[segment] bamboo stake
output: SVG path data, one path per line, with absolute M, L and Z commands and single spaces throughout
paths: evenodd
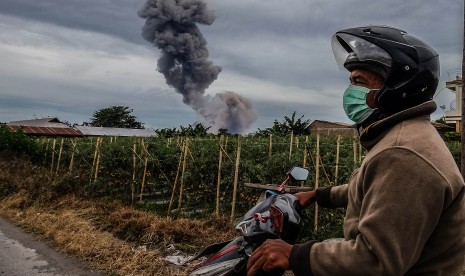
M 355 140 L 353 140 L 353 147 L 354 159 L 353 157 L 354 161 L 354 165 L 357 161 L 357 146 Z
M 75 151 L 77 143 L 77 141 L 75 137 L 72 141 L 72 146 L 73 144 L 72 150 L 72 154 L 70 159 L 69 170 L 69 174 L 72 174 L 73 173 L 74 159 Z
M 268 156 L 271 160 L 272 156 L 272 134 L 270 134 L 269 137 L 269 147 Z
M 223 146 L 224 135 L 222 135 L 220 136 L 219 155 L 218 173 L 217 180 L 217 185 L 216 204 L 216 211 L 215 213 L 217 217 L 219 217 L 220 195 L 221 177 L 221 172 L 223 155 L 222 144 Z
M 233 222 L 235 217 L 235 207 L 237 195 L 238 181 L 238 173 L 240 161 L 241 145 L 240 135 L 239 137 L 238 135 L 238 144 L 236 157 L 235 172 L 234 178 L 233 195 L 232 203 L 231 218 L 231 222 Z
M 185 148 L 183 158 L 182 170 L 180 188 L 179 195 L 178 208 L 179 212 L 181 209 L 183 192 L 184 181 L 185 173 L 186 166 L 187 154 L 189 150 L 188 145 L 188 141 L 186 138 L 185 144 Z
M 44 159 L 44 163 L 47 159 L 47 155 L 49 147 L 49 144 L 50 138 L 47 138 L 46 146 L 45 150 Z
M 148 153 L 146 149 L 145 142 L 144 138 L 141 138 L 140 142 L 141 146 L 141 150 L 140 152 L 141 156 L 145 155 L 144 162 L 144 167 L 141 185 L 141 189 L 139 197 L 139 201 L 142 201 L 143 197 L 143 193 L 145 185 L 145 181 L 147 169 L 148 159 Z
M 177 171 L 174 183 L 170 201 L 168 209 L 168 214 L 171 212 L 172 204 L 174 200 L 174 196 L 176 189 L 179 176 L 180 171 L 183 158 L 182 159 L 185 149 L 185 143 L 183 143 L 181 152 L 179 158 L 178 166 L 177 167 Z
M 304 169 L 307 165 L 307 161 L 308 151 L 307 147 L 308 143 L 308 136 L 305 136 L 304 152 L 303 163 L 303 165 Z M 301 181 L 301 187 L 304 187 L 304 181 Z
M 142 177 L 141 190 L 139 200 L 140 201 L 142 201 L 143 197 L 143 195 L 145 184 L 146 177 L 147 171 L 148 160 L 148 156 L 146 153 L 145 157 L 144 164 L 143 179 Z
M 58 157 L 56 169 L 56 175 L 58 175 L 58 172 L 61 159 L 63 147 L 64 139 L 63 137 L 61 140 L 59 152 Z
M 303 164 L 304 169 L 307 165 L 307 161 L 308 149 L 307 150 L 308 138 L 310 137 L 306 136 L 305 139 L 304 149 Z
M 136 155 L 137 145 L 134 141 L 133 146 L 133 171 L 131 187 L 131 200 L 132 204 L 134 201 L 135 195 L 135 191 L 136 173 L 136 161 L 137 163 Z
M 319 174 L 320 154 L 320 147 L 319 149 L 320 135 L 319 131 L 317 128 L 317 132 L 316 151 L 316 163 L 315 161 L 316 167 L 315 186 L 315 190 L 318 189 L 319 185 Z M 314 231 L 316 232 L 318 228 L 318 205 L 315 205 L 315 209 L 314 226 Z
M 96 143 L 95 145 L 95 149 L 94 153 L 92 166 L 91 171 L 91 180 L 89 181 L 92 181 L 92 177 L 94 174 L 94 167 L 97 159 L 98 147 L 100 139 L 100 137 L 97 137 Z
M 336 159 L 335 174 L 335 178 L 334 182 L 336 186 L 338 182 L 338 169 L 339 163 L 340 147 L 340 141 L 341 137 L 339 134 L 337 139 L 336 154 Z
M 362 157 L 362 144 L 361 146 L 360 142 L 358 142 L 359 150 L 359 163 L 361 163 Z
M 293 132 L 291 132 L 290 141 L 289 156 L 289 162 L 291 159 L 292 154 L 293 138 Z
M 52 151 L 51 149 L 52 155 L 52 162 L 50 172 L 51 174 L 53 171 L 54 164 L 55 158 L 55 150 L 56 142 L 56 138 L 54 138 L 53 140 Z
M 98 142 L 97 140 L 97 149 L 96 147 L 97 153 L 97 158 L 95 166 L 95 167 L 94 184 L 98 176 L 100 160 L 101 154 L 100 155 L 101 146 L 103 142 L 103 138 L 102 136 Z

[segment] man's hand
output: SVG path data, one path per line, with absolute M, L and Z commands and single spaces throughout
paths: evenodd
M 253 252 L 251 257 L 249 258 L 247 266 L 247 276 L 253 276 L 262 269 L 265 271 L 269 271 L 273 269 L 289 269 L 289 257 L 293 246 L 279 239 L 274 240 L 267 240 Z
M 299 201 L 301 206 L 304 208 L 315 202 L 316 198 L 316 191 L 314 190 L 315 191 L 300 192 L 293 195 L 296 196 Z

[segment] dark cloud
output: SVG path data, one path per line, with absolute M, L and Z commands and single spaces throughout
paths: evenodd
M 108 0 L 101 0 L 97 1 L 89 0 L 81 0 L 77 1 L 69 0 L 42 0 L 38 1 L 32 0 L 2 0 L 0 3 L 0 13 L 19 17 L 30 20 L 34 20 L 58 25 L 69 28 L 101 33 L 115 36 L 134 43 L 138 43 L 142 44 L 143 40 L 140 36 L 140 31 L 142 22 L 137 15 L 137 11 L 144 1 Z
M 295 111 L 314 119 L 343 120 L 343 114 L 338 97 L 347 83 L 347 72 L 339 71 L 333 59 L 330 47 L 330 36 L 339 29 L 366 24 L 386 24 L 401 28 L 423 39 L 433 46 L 440 54 L 442 70 L 440 89 L 448 78 L 447 70 L 461 67 L 461 59 L 463 31 L 463 0 L 432 1 L 416 0 L 402 0 L 382 1 L 360 0 L 353 1 L 299 0 L 288 1 L 278 0 L 259 1 L 255 0 L 206 0 L 207 7 L 215 12 L 216 20 L 212 25 L 198 27 L 208 44 L 209 60 L 223 69 L 217 80 L 204 93 L 212 95 L 221 91 L 233 90 L 240 85 L 239 93 L 251 98 L 259 118 L 252 127 L 260 127 Z M 149 84 L 140 80 L 146 78 L 164 78 L 156 70 L 160 50 L 150 49 L 140 34 L 145 21 L 136 15 L 146 0 L 1 0 L 0 8 L 0 23 L 2 27 L 0 43 L 3 47 L 3 73 L 0 78 L 1 110 L 7 110 L 8 95 L 11 105 L 21 106 L 21 98 L 13 98 L 22 93 L 31 93 L 28 103 L 33 106 L 33 100 L 42 97 L 44 101 L 54 103 L 50 110 L 62 105 L 61 114 L 76 112 L 73 106 L 84 107 L 87 102 L 96 103 L 91 109 L 120 100 L 136 111 L 143 110 L 139 116 L 143 122 L 153 121 L 152 125 L 170 123 L 165 119 L 159 120 L 159 109 L 173 120 L 172 126 L 196 122 L 195 113 L 182 104 L 182 96 L 173 93 L 161 79 Z M 86 52 L 92 52 L 92 56 L 100 67 L 96 69 L 87 63 L 80 62 Z M 145 66 L 150 62 L 150 74 L 141 76 L 140 68 L 142 59 L 146 59 Z M 26 75 L 20 71 L 49 72 L 48 77 Z M 110 78 L 116 67 L 128 67 L 116 77 Z M 288 100 L 287 94 L 302 93 L 300 102 L 293 98 Z M 313 95 L 325 95 L 334 99 L 323 102 Z M 62 60 L 47 56 L 60 51 L 66 52 L 58 55 Z M 84 105 L 74 94 L 86 96 Z M 55 104 L 53 97 L 60 96 L 64 100 Z M 68 70 L 69 74 L 64 77 L 59 74 L 60 70 Z M 82 80 L 83 86 L 76 86 L 74 78 Z M 280 98 L 275 101 L 265 99 L 280 94 Z M 161 89 L 166 100 L 159 104 Z M 123 87 L 113 84 L 119 81 L 127 85 Z M 72 104 L 64 103 L 66 99 L 71 99 Z M 139 57 L 136 63 L 132 57 Z M 166 106 L 175 109 L 170 112 Z M 2 111 L 1 116 L 9 115 Z M 111 62 L 117 60 L 125 62 Z

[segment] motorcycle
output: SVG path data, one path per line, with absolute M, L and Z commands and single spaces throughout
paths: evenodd
M 301 207 L 297 198 L 286 191 L 286 184 L 291 181 L 305 181 L 310 173 L 307 169 L 300 167 L 294 167 L 288 172 L 285 180 L 274 190 L 270 189 L 265 192 L 263 199 L 250 209 L 236 225 L 234 229 L 239 230 L 240 236 L 232 240 L 207 246 L 196 256 L 191 261 L 205 256 L 212 255 L 196 266 L 189 276 L 212 276 L 247 275 L 247 262 L 253 251 L 267 239 L 281 239 L 291 244 L 295 243 L 299 235 L 301 228 Z M 282 275 L 285 270 L 275 270 L 270 272 L 261 271 L 258 275 Z

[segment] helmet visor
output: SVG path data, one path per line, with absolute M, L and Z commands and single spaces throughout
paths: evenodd
M 351 52 L 354 52 L 357 56 L 357 57 L 361 62 L 365 62 L 376 63 L 384 66 L 387 68 L 391 68 L 392 63 L 392 59 L 390 55 L 384 50 L 376 45 L 370 42 L 359 37 L 348 34 L 342 33 L 337 33 L 332 37 L 331 42 L 333 53 L 339 68 L 344 69 L 344 63 Z

